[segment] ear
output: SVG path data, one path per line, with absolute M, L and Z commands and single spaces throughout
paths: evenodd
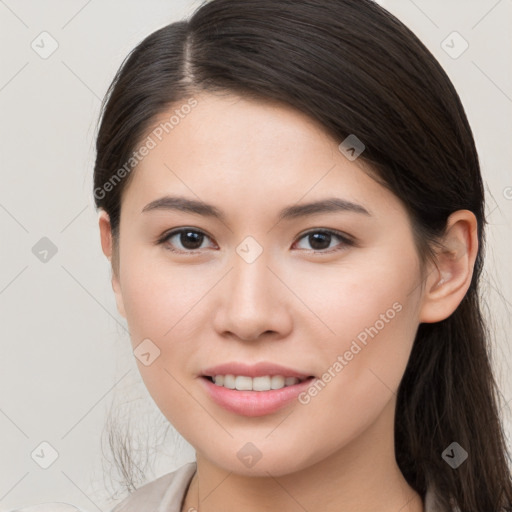
M 109 215 L 102 209 L 99 214 L 98 218 L 101 240 L 102 251 L 108 259 L 111 264 L 112 276 L 111 281 L 113 292 L 114 290 L 118 310 L 121 315 L 126 318 L 126 316 L 118 272 L 119 272 L 119 264 L 113 264 L 112 260 L 114 259 L 114 263 L 119 261 L 119 255 L 114 254 L 115 249 L 114 246 Z
M 436 259 L 426 279 L 424 294 L 420 311 L 420 323 L 432 323 L 441 321 L 449 317 L 456 309 L 464 297 L 471 283 L 478 248 L 477 221 L 475 215 L 468 210 L 458 210 L 448 217 L 445 233 L 441 241 L 443 247 L 436 251 Z

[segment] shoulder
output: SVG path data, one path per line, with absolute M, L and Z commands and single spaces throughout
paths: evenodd
M 113 508 L 111 512 L 157 512 L 161 511 L 170 512 L 180 512 L 182 502 L 189 484 L 196 470 L 196 463 L 192 462 L 184 465 L 172 472 L 166 474 L 140 487 Z

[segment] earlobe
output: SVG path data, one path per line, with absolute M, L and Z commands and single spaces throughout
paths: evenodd
M 478 249 L 477 222 L 475 215 L 467 210 L 460 210 L 451 214 L 448 219 L 445 234 L 441 240 L 442 246 L 436 253 L 436 259 L 430 272 L 426 278 L 426 282 L 419 320 L 423 323 L 432 323 L 441 321 L 449 317 L 456 309 L 464 297 L 471 283 L 474 265 Z
M 111 264 L 112 275 L 111 282 L 112 288 L 115 294 L 117 308 L 120 314 L 126 319 L 126 316 L 122 294 L 118 273 L 119 269 L 115 267 L 112 263 L 114 247 L 113 239 L 110 220 L 108 213 L 103 210 L 101 210 L 98 217 L 102 250 L 105 255 Z

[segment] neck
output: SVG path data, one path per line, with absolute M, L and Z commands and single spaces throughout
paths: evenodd
M 325 512 L 389 512 L 424 512 L 422 498 L 408 484 L 397 465 L 394 452 L 393 428 L 389 429 L 384 425 L 393 425 L 394 405 L 392 400 L 378 419 L 360 436 L 319 462 L 296 471 L 280 476 L 262 476 L 254 477 L 237 474 L 219 467 L 200 453 L 196 453 L 197 469 L 186 495 L 182 511 L 196 510 L 202 512 L 233 512 L 243 510 L 247 512 L 288 510 L 292 511 Z

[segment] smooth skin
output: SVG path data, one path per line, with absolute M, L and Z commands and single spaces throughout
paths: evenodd
M 285 105 L 245 99 L 235 95 L 203 93 L 194 97 L 199 104 L 135 167 L 133 180 L 123 192 L 118 253 L 113 243 L 108 214 L 101 210 L 99 220 L 102 250 L 112 264 L 112 284 L 120 314 L 127 319 L 133 349 L 148 337 L 160 350 L 160 355 L 149 367 L 136 360 L 142 377 L 159 409 L 195 449 L 198 467 L 182 507 L 182 511 L 280 511 L 423 512 L 422 498 L 406 483 L 394 457 L 394 418 L 396 395 L 420 322 L 437 322 L 450 316 L 462 300 L 470 284 L 477 251 L 477 224 L 474 214 L 464 209 L 449 216 L 444 245 L 422 275 L 409 216 L 398 198 L 364 172 L 362 160 L 349 161 L 338 149 L 340 142 L 330 137 L 316 121 Z M 402 308 L 326 386 L 305 405 L 296 401 L 275 413 L 258 417 L 244 417 L 219 407 L 205 393 L 200 376 L 206 367 L 232 361 L 251 363 L 271 361 L 320 378 L 365 328 L 372 326 L 397 302 Z M 283 208 L 335 196 L 363 207 L 369 214 L 352 211 L 325 212 L 279 221 L 278 214 Z M 142 210 L 147 204 L 166 195 L 176 195 L 213 204 L 226 215 L 223 220 L 173 209 Z M 264 251 L 250 264 L 237 253 L 237 247 L 250 235 Z M 236 455 L 248 441 L 257 447 L 262 458 L 249 469 Z M 162 244 L 157 242 L 174 228 L 194 228 L 198 239 L 169 236 Z M 317 241 L 310 234 L 328 230 L 340 232 L 354 243 L 347 243 L 333 234 Z M 151 127 L 170 117 L 168 112 Z

